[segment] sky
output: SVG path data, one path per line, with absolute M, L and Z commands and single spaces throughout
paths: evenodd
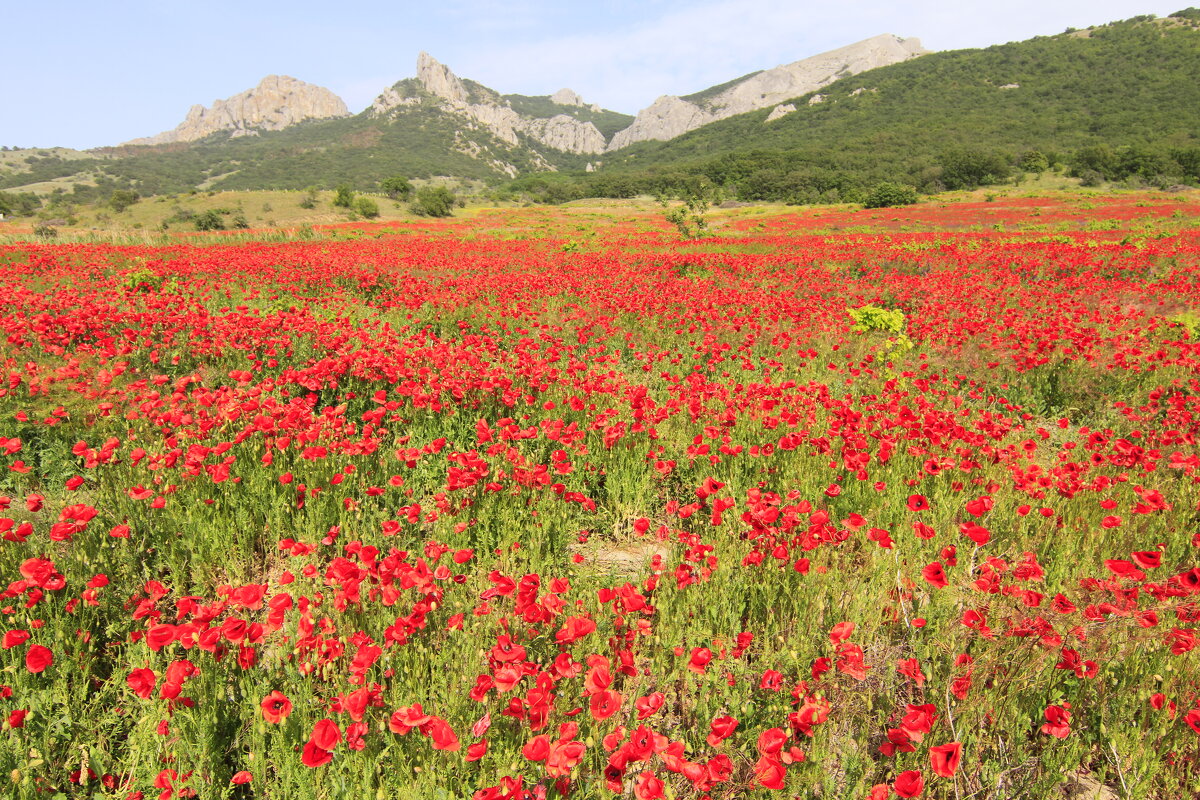
M 255 86 L 267 74 L 284 74 L 334 90 L 355 113 L 367 107 L 381 90 L 415 73 L 416 57 L 423 49 L 458 73 L 504 93 L 549 94 L 564 86 L 578 91 L 588 103 L 633 114 L 664 94 L 688 94 L 754 71 L 787 63 L 883 33 L 919 38 L 929 50 L 984 47 L 1145 14 L 1164 16 L 1188 5 L 1189 0 L 922 0 L 820 0 L 508 0 L 502 3 L 479 0 L 354 0 L 344 3 L 261 0 L 123 0 L 28 3 L 0 1 L 4 59 L 0 74 L 0 146 L 88 148 L 113 144 L 175 128 L 193 104 L 207 105 Z

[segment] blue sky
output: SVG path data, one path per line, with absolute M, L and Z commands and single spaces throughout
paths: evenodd
M 687 94 L 758 69 L 785 63 L 882 33 L 919 37 L 927 48 L 938 50 L 986 46 L 1144 14 L 1166 15 L 1188 5 L 1189 0 L 975 0 L 946 1 L 824 0 L 625 0 L 481 2 L 477 0 L 307 2 L 135 0 L 29 3 L 0 3 L 5 68 L 0 73 L 0 145 L 96 147 L 160 132 L 178 125 L 192 104 L 206 104 L 252 87 L 266 74 L 285 74 L 332 89 L 357 113 L 388 85 L 415 74 L 416 55 L 424 49 L 458 73 L 505 93 L 546 94 L 565 86 L 606 107 L 633 114 L 662 94 Z

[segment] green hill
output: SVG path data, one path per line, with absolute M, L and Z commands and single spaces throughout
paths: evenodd
M 794 99 L 797 110 L 767 123 L 768 109 L 718 121 L 666 142 L 642 142 L 608 155 L 598 175 L 577 178 L 579 193 L 621 194 L 675 188 L 688 176 L 704 176 L 718 184 L 734 187 L 747 199 L 797 199 L 856 190 L 882 180 L 898 180 L 927 189 L 977 184 L 1001 177 L 1025 156 L 1036 164 L 1036 152 L 1112 180 L 1137 176 L 1180 182 L 1200 180 L 1200 12 L 1191 9 L 1165 19 L 1140 17 L 1087 30 L 979 49 L 941 52 L 845 78 L 820 90 L 825 99 L 810 106 L 811 94 Z
M 206 190 L 330 188 L 342 183 L 368 191 L 393 174 L 418 179 L 444 175 L 505 185 L 511 194 L 555 203 L 580 197 L 691 192 L 701 180 L 742 199 L 799 202 L 857 200 L 885 180 L 933 191 L 999 182 L 1018 169 L 1037 173 L 1057 164 L 1089 183 L 1124 180 L 1163 186 L 1200 181 L 1200 10 L 1188 9 L 1164 19 L 1145 17 L 988 48 L 936 53 L 845 78 L 791 101 L 796 110 L 768 122 L 769 110 L 755 111 L 713 123 L 666 142 L 642 142 L 600 157 L 565 153 L 520 134 L 515 145 L 428 93 L 417 79 L 402 80 L 389 90 L 395 101 L 383 115 L 369 110 L 352 117 L 301 123 L 280 131 L 234 138 L 222 133 L 190 144 L 108 148 L 83 153 L 59 150 L 0 152 L 0 191 L 8 208 L 28 208 L 40 195 L 65 193 L 75 202 L 107 197 L 117 187 L 148 195 Z M 471 102 L 506 104 L 527 118 L 543 119 L 562 113 L 596 125 L 607 138 L 630 123 L 629 115 L 560 104 L 545 96 L 502 95 L 473 81 L 463 80 Z M 701 102 L 728 83 L 689 97 Z

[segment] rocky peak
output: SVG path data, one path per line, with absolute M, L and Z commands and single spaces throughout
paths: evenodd
M 666 95 L 660 97 L 650 106 L 638 113 L 633 123 L 627 128 L 616 133 L 607 148 L 610 151 L 619 149 L 635 142 L 647 140 L 668 140 L 713 121 L 718 118 L 696 104 L 675 96 Z
M 256 135 L 259 130 L 279 130 L 306 120 L 347 116 L 349 112 L 344 102 L 330 90 L 286 76 L 271 75 L 264 78 L 256 87 L 223 100 L 215 100 L 211 107 L 193 105 L 183 122 L 174 129 L 154 136 L 132 140 L 126 144 L 149 145 L 194 141 L 220 131 L 231 131 L 233 136 Z
M 519 135 L 524 134 L 545 145 L 568 152 L 594 154 L 604 152 L 605 138 L 593 123 L 581 121 L 565 113 L 544 119 L 523 116 L 512 108 L 511 103 L 493 91 L 469 80 L 465 81 L 427 53 L 421 52 L 417 61 L 417 81 L 424 91 L 440 100 L 444 109 L 485 127 L 493 136 L 511 146 L 519 145 Z M 402 81 L 379 96 L 371 106 L 375 114 L 384 114 L 419 101 L 417 97 L 409 96 L 402 88 L 406 82 Z M 582 106 L 583 102 L 579 95 L 565 88 L 550 98 L 557 103 Z
M 568 88 L 562 88 L 550 96 L 551 101 L 557 104 L 572 106 L 584 106 L 585 104 L 581 96 L 574 91 Z
M 910 59 L 928 52 L 916 38 L 905 39 L 889 34 L 883 34 L 857 43 L 751 75 L 718 92 L 708 90 L 686 97 L 664 96 L 639 113 L 630 127 L 616 134 L 607 148 L 610 152 L 638 141 L 671 139 L 710 122 L 754 110 L 780 106 L 786 101 L 815 91 L 843 77 Z M 772 121 L 787 112 L 773 112 Z
M 758 73 L 718 94 L 707 101 L 706 106 L 720 118 L 763 108 L 815 91 L 840 78 L 907 60 L 927 52 L 916 38 L 903 39 L 891 34 L 883 34 L 853 44 Z
M 417 78 L 426 91 L 447 101 L 461 103 L 466 103 L 469 98 L 466 88 L 461 80 L 446 66 L 439 62 L 423 50 L 418 56 L 417 65 Z

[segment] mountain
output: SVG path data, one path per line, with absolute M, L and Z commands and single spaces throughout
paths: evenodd
M 571 154 L 599 154 L 605 150 L 606 138 L 590 119 L 581 119 L 576 109 L 584 107 L 582 99 L 572 90 L 562 89 L 536 110 L 528 103 L 518 102 L 519 111 L 512 102 L 493 90 L 473 81 L 462 79 L 424 51 L 418 57 L 416 82 L 401 81 L 378 96 L 369 110 L 374 116 L 385 116 L 420 103 L 423 92 L 440 100 L 444 112 L 462 117 L 483 128 L 499 140 L 511 146 L 519 146 L 523 135 L 546 147 Z M 604 113 L 597 107 L 587 109 L 593 114 Z
M 518 177 L 508 191 L 547 200 L 679 191 L 702 176 L 742 198 L 801 202 L 846 199 L 881 181 L 897 181 L 928 190 L 993 182 L 1009 175 L 1017 164 L 1062 163 L 1088 179 L 1143 180 L 1166 186 L 1200 180 L 1200 11 L 1189 9 L 1159 20 L 1149 16 L 992 47 L 924 54 L 917 40 L 883 36 L 686 95 L 662 99 L 635 118 L 591 105 L 569 88 L 541 96 L 503 94 L 457 74 L 426 53 L 418 58 L 416 74 L 382 91 L 368 109 L 352 116 L 310 117 L 289 105 L 231 99 L 193 116 L 225 120 L 204 138 L 86 151 L 10 151 L 0 154 L 0 190 L 63 192 L 74 201 L 108 196 L 114 188 L 130 188 L 146 196 L 209 189 L 295 189 L 344 183 L 368 191 L 390 176 L 473 178 L 496 186 Z M 651 139 L 653 110 L 677 128 L 659 127 L 659 137 L 682 131 L 668 140 Z
M 916 38 L 905 39 L 889 34 L 883 34 L 856 43 L 788 64 L 755 73 L 684 97 L 664 96 L 639 113 L 631 126 L 616 134 L 606 148 L 611 152 L 641 141 L 670 139 L 715 121 L 759 109 L 776 107 L 790 99 L 816 91 L 840 78 L 911 59 L 928 52 Z
M 1004 177 L 1025 157 L 1038 153 L 1081 174 L 1097 173 L 1109 181 L 1131 178 L 1169 185 L 1200 180 L 1200 11 L 1189 9 L 1166 18 L 1144 17 L 984 48 L 934 53 L 839 79 L 784 103 L 795 110 L 780 115 L 778 105 L 715 121 L 667 141 L 644 141 L 606 155 L 596 175 L 579 177 L 578 195 L 588 196 L 661 191 L 700 174 L 745 198 L 805 201 L 842 198 L 882 180 L 899 181 L 932 191 L 991 182 Z M 964 172 L 964 159 L 976 165 Z
M 193 105 L 183 122 L 173 130 L 124 143 L 128 145 L 153 145 L 195 141 L 219 132 L 229 132 L 231 136 L 257 135 L 261 131 L 276 131 L 309 120 L 349 116 L 349 112 L 344 102 L 330 90 L 286 76 L 271 75 L 264 78 L 256 87 L 224 100 L 216 100 L 211 107 Z

